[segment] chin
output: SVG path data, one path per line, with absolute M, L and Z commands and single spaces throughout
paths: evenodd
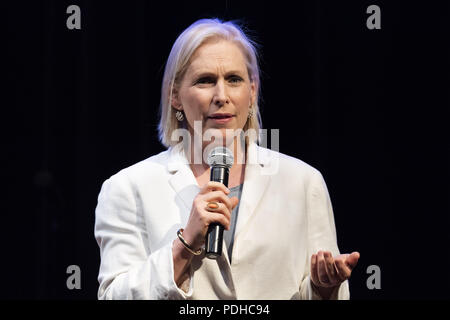
M 206 136 L 204 133 L 204 141 L 210 141 L 215 140 L 212 142 L 214 145 L 221 146 L 229 146 L 233 143 L 234 139 L 236 136 L 235 131 L 238 130 L 242 130 L 242 128 L 228 127 L 223 127 L 219 128 L 217 127 L 213 127 L 211 128 L 207 128 L 206 132 Z

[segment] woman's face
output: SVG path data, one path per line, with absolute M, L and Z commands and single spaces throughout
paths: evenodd
M 173 107 L 179 110 L 183 110 L 189 126 L 189 131 L 193 134 L 194 121 L 200 121 L 203 133 L 209 129 L 219 130 L 224 139 L 226 129 L 243 129 L 248 117 L 249 107 L 255 102 L 256 94 L 255 82 L 249 79 L 245 58 L 239 47 L 234 43 L 224 40 L 218 40 L 213 42 L 208 42 L 200 46 L 191 57 L 189 65 L 178 89 L 174 91 L 173 100 Z

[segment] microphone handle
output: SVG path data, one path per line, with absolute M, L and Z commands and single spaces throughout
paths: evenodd
M 222 251 L 223 237 L 224 228 L 221 224 L 213 223 L 209 225 L 205 241 L 205 254 L 207 258 L 212 259 L 216 259 L 222 255 Z M 211 167 L 210 181 L 214 181 L 222 183 L 227 187 L 228 187 L 229 168 L 225 166 L 218 166 L 216 165 Z

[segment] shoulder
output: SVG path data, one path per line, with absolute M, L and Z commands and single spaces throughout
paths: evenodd
M 305 175 L 315 175 L 320 174 L 320 171 L 311 165 L 302 160 L 286 154 L 273 150 L 259 146 L 257 147 L 258 153 L 258 159 L 261 159 L 261 163 L 266 164 L 270 164 L 270 166 L 278 166 L 281 173 L 288 172 L 294 172 Z
M 257 148 L 258 152 L 258 159 L 261 159 L 261 163 L 263 166 L 262 172 L 271 175 L 273 179 L 281 179 L 290 183 L 302 182 L 302 184 L 307 184 L 317 182 L 323 183 L 324 179 L 320 171 L 316 168 L 302 160 L 286 154 L 273 150 L 258 146 Z
M 108 178 L 107 181 L 123 184 L 125 183 L 132 184 L 137 183 L 140 181 L 150 180 L 156 182 L 166 176 L 167 171 L 166 167 L 169 159 L 169 150 L 165 150 L 155 155 L 149 157 L 132 165 L 122 169 Z

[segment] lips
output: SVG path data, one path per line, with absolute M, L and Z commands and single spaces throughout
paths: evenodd
M 215 119 L 227 119 L 233 117 L 233 115 L 228 113 L 215 113 L 208 117 L 208 118 Z

